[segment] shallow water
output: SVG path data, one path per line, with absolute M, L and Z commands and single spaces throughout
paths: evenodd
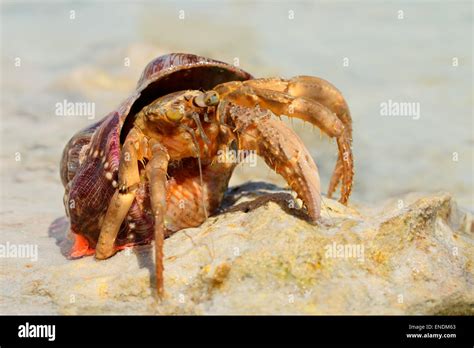
M 406 192 L 444 190 L 452 193 L 460 205 L 472 210 L 474 206 L 473 189 L 474 140 L 473 135 L 472 5 L 469 1 L 452 3 L 430 2 L 407 3 L 363 1 L 350 2 L 292 1 L 251 1 L 157 2 L 77 2 L 68 4 L 52 2 L 7 2 L 2 3 L 1 26 L 1 166 L 2 176 L 1 209 L 5 228 L 23 228 L 24 224 L 38 223 L 63 214 L 61 185 L 58 172 L 59 159 L 65 143 L 79 129 L 93 121 L 84 116 L 55 116 L 55 106 L 65 100 L 94 103 L 96 119 L 102 117 L 129 95 L 146 63 L 156 56 L 174 51 L 191 52 L 230 62 L 238 58 L 241 67 L 257 76 L 291 76 L 303 74 L 323 77 L 337 86 L 345 96 L 353 114 L 356 173 L 353 201 L 372 204 Z M 319 167 L 322 185 L 326 189 L 336 156 L 335 143 L 299 122 L 294 122 L 293 127 L 302 137 Z M 249 180 L 263 180 L 284 184 L 260 161 L 256 169 L 245 166 L 237 169 L 231 184 Z M 396 102 L 412 102 L 419 106 L 419 114 L 408 116 L 381 116 L 381 103 Z

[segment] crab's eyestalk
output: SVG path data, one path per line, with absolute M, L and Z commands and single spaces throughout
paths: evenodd
M 205 94 L 205 98 L 204 101 L 207 106 L 215 106 L 219 103 L 220 99 L 219 94 L 215 91 L 210 91 Z
M 193 101 L 195 105 L 199 106 L 200 107 L 206 107 L 215 106 L 219 103 L 220 99 L 219 94 L 215 91 L 207 91 L 209 92 L 202 93 L 195 97 Z

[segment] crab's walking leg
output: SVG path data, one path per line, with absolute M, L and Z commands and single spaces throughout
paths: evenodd
M 344 125 L 344 133 L 337 139 L 339 151 L 337 162 L 331 178 L 328 190 L 328 197 L 332 196 L 342 176 L 343 183 L 341 189 L 341 202 L 346 204 L 352 189 L 352 182 L 354 173 L 353 166 L 353 162 L 351 144 L 352 146 L 352 121 L 349 108 L 344 98 L 339 90 L 327 81 L 316 77 L 308 76 L 297 76 L 288 81 L 287 92 L 293 96 L 303 96 L 319 102 L 326 106 L 337 115 Z
M 163 272 L 164 268 L 163 263 L 163 247 L 165 231 L 164 221 L 164 217 L 166 210 L 166 190 L 167 172 L 169 157 L 165 147 L 157 142 L 150 143 L 152 156 L 150 161 L 146 167 L 146 173 L 150 186 L 150 194 L 151 206 L 154 216 L 155 252 L 156 287 L 159 296 L 162 297 L 164 293 L 164 283 Z
M 134 200 L 136 188 L 140 181 L 138 164 L 137 159 L 137 144 L 139 144 L 139 135 L 133 128 L 126 139 L 122 149 L 121 157 L 119 167 L 118 182 L 118 188 L 115 192 L 111 200 L 104 219 L 97 244 L 95 257 L 98 259 L 105 259 L 113 255 L 115 251 L 114 243 L 121 225 L 127 214 Z
M 274 90 L 248 86 L 252 83 L 257 84 L 259 80 L 253 81 L 242 82 L 232 82 L 219 85 L 215 89 L 220 94 L 224 96 L 229 100 L 237 104 L 252 107 L 259 105 L 279 115 L 286 115 L 290 117 L 296 117 L 309 122 L 318 127 L 329 136 L 337 138 L 339 149 L 339 157 L 343 157 L 347 161 L 342 161 L 344 182 L 340 202 L 346 203 L 350 194 L 352 185 L 353 167 L 350 139 L 347 135 L 344 124 L 337 115 L 329 108 L 317 101 L 304 97 L 296 97 L 284 92 L 278 90 L 285 90 L 284 84 L 288 82 L 281 82 Z M 265 82 L 270 86 L 270 82 Z
M 301 140 L 295 132 L 278 119 L 272 118 L 268 113 L 255 119 L 255 122 L 247 123 L 245 120 L 247 115 L 258 111 L 242 107 L 237 107 L 241 109 L 234 113 L 234 121 L 237 127 L 245 126 L 239 133 L 239 148 L 247 150 L 255 150 L 259 156 L 263 157 L 266 163 L 286 180 L 289 185 L 298 195 L 303 201 L 313 222 L 317 221 L 320 215 L 321 202 L 320 191 L 320 181 L 317 167 L 308 151 Z
M 344 98 L 339 90 L 329 82 L 323 79 L 311 76 L 297 76 L 288 80 L 277 78 L 266 78 L 249 80 L 242 83 L 255 88 L 271 90 L 284 93 L 296 97 L 304 97 L 319 102 L 336 114 L 339 119 L 343 122 L 345 128 L 350 132 L 352 131 L 352 120 L 348 106 Z
M 342 188 L 341 202 L 346 203 L 351 192 L 353 173 L 353 161 L 351 149 L 350 139 L 347 134 L 343 123 L 336 114 L 319 102 L 303 97 L 294 97 L 286 93 L 273 90 L 256 88 L 248 86 L 241 82 L 232 82 L 217 86 L 215 89 L 222 95 L 229 100 L 237 104 L 249 107 L 253 107 L 257 105 L 270 110 L 276 114 L 299 118 L 309 122 L 318 127 L 329 136 L 337 139 L 339 150 L 339 156 L 344 159 L 342 170 L 344 180 L 344 184 Z
M 352 142 L 352 121 L 349 108 L 344 98 L 339 90 L 329 82 L 323 79 L 311 76 L 298 76 L 287 80 L 279 78 L 268 78 L 249 80 L 244 82 L 243 84 L 257 88 L 271 90 L 288 94 L 294 97 L 304 97 L 313 100 L 322 104 L 334 113 L 340 119 L 344 126 L 344 130 L 343 139 L 337 141 L 339 149 L 337 162 L 329 184 L 328 197 L 332 196 L 342 176 L 343 178 L 343 186 L 341 189 L 341 202 L 346 203 L 351 192 L 354 172 L 352 164 L 353 163 L 351 146 Z

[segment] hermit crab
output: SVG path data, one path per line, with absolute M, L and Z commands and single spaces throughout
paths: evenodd
M 254 78 L 248 73 L 234 66 L 215 60 L 190 54 L 175 53 L 159 57 L 148 64 L 139 80 L 136 91 L 115 110 L 96 123 L 74 135 L 65 147 L 60 165 L 61 178 L 65 188 L 64 202 L 74 243 L 69 253 L 71 259 L 93 254 L 98 259 L 107 259 L 124 247 L 155 242 L 156 287 L 159 295 L 163 295 L 163 242 L 166 237 L 181 229 L 198 226 L 219 209 L 236 163 L 221 160 L 217 155 L 220 150 L 251 150 L 264 159 L 267 164 L 285 179 L 303 202 L 310 220 L 316 222 L 320 215 L 320 184 L 317 167 L 307 149 L 294 131 L 278 118 L 282 115 L 302 119 L 321 129 L 327 135 L 336 139 L 339 156 L 330 182 L 328 196 L 332 195 L 341 181 L 341 202 L 346 203 L 350 195 L 353 181 L 352 124 L 348 106 L 340 92 L 326 80 L 309 76 L 298 76 L 288 80 L 280 78 Z

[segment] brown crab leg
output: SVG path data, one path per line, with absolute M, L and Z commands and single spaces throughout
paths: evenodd
M 289 185 L 298 195 L 304 202 L 311 220 L 315 222 L 319 219 L 321 206 L 320 187 L 320 182 L 317 167 L 308 151 L 301 140 L 294 131 L 278 119 L 273 118 L 263 112 L 243 107 L 237 107 L 238 111 L 233 113 L 233 120 L 237 127 L 242 129 L 239 132 L 239 149 L 252 150 L 256 151 L 259 156 L 263 157 L 266 163 L 286 180 Z M 254 122 L 250 123 L 246 121 L 256 112 L 260 112 Z
M 169 159 L 169 156 L 165 147 L 157 142 L 153 142 L 150 144 L 152 157 L 146 167 L 146 173 L 150 186 L 150 196 L 151 206 L 154 217 L 155 251 L 156 288 L 159 296 L 163 298 L 164 292 L 164 279 L 163 275 L 164 267 L 163 263 L 164 259 L 163 252 L 163 247 L 165 231 L 164 218 L 166 210 L 166 191 L 167 171 Z
M 121 157 L 119 166 L 118 187 L 113 196 L 109 204 L 101 229 L 97 244 L 95 257 L 98 259 L 105 259 L 113 255 L 115 252 L 114 244 L 121 225 L 127 214 L 132 204 L 135 197 L 136 186 L 140 181 L 136 145 L 138 142 L 138 135 L 133 128 L 127 137 L 122 149 Z
M 301 119 L 315 125 L 330 137 L 337 137 L 342 134 L 344 127 L 342 123 L 333 112 L 320 103 L 301 97 L 293 97 L 284 93 L 264 89 L 254 88 L 243 86 L 229 93 L 223 97 L 238 105 L 254 108 L 258 105 L 262 108 L 272 111 L 275 115 L 284 115 Z
M 290 117 L 296 117 L 305 120 L 318 127 L 329 136 L 337 139 L 339 150 L 339 157 L 344 160 L 340 162 L 342 166 L 343 185 L 340 201 L 345 204 L 349 197 L 352 186 L 353 170 L 353 160 L 350 141 L 349 137 L 343 123 L 335 113 L 320 103 L 311 99 L 304 97 L 294 97 L 286 93 L 273 90 L 256 88 L 245 85 L 247 82 L 231 82 L 216 86 L 215 90 L 227 99 L 237 104 L 252 107 L 259 105 L 264 108 L 268 109 L 278 115 L 286 115 Z
M 321 103 L 337 115 L 344 125 L 344 141 L 338 141 L 339 150 L 337 162 L 331 178 L 328 190 L 328 197 L 332 196 L 342 176 L 343 178 L 343 186 L 341 189 L 341 202 L 346 203 L 351 191 L 354 172 L 353 167 L 349 166 L 352 162 L 352 152 L 351 148 L 352 140 L 352 121 L 350 111 L 346 102 L 340 91 L 330 83 L 323 79 L 311 76 L 299 76 L 286 80 L 279 78 L 268 78 L 249 80 L 244 82 L 244 84 L 254 87 L 282 92 L 295 97 L 304 97 Z
M 256 88 L 271 90 L 288 94 L 294 97 L 304 97 L 319 102 L 334 112 L 348 130 L 352 132 L 352 120 L 348 106 L 344 98 L 339 90 L 329 82 L 323 79 L 311 76 L 297 76 L 288 80 L 277 78 L 266 78 L 244 81 L 243 84 Z
M 341 202 L 346 204 L 352 189 L 352 184 L 354 172 L 353 167 L 352 148 L 351 150 L 352 140 L 352 120 L 349 108 L 344 98 L 339 90 L 327 81 L 316 77 L 306 76 L 299 76 L 289 80 L 287 90 L 290 95 L 297 96 L 303 96 L 319 102 L 326 106 L 337 115 L 344 125 L 344 132 L 342 136 L 337 139 L 339 149 L 339 153 L 335 168 L 329 184 L 328 193 L 328 197 L 332 196 L 342 176 L 343 183 L 341 190 Z
M 343 159 L 342 164 L 343 183 L 340 201 L 345 204 L 349 197 L 351 191 L 353 174 L 353 161 L 350 140 L 343 124 L 334 112 L 318 102 L 304 97 L 294 97 L 282 92 L 245 86 L 245 82 L 233 82 L 220 85 L 214 89 L 228 100 L 237 104 L 249 107 L 254 107 L 257 105 L 270 110 L 278 115 L 285 115 L 302 119 L 318 127 L 329 136 L 337 139 L 339 150 L 339 157 Z

